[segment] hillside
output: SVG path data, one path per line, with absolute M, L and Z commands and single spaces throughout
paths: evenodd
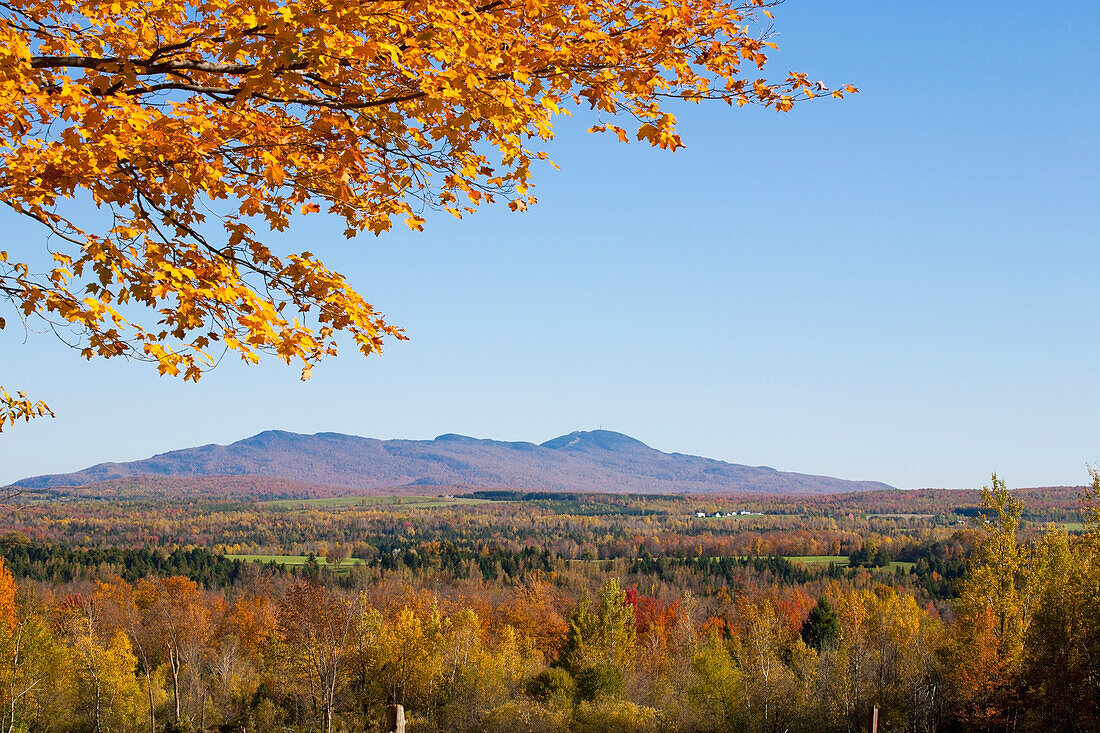
M 697 456 L 660 452 L 631 437 L 610 431 L 577 431 L 542 443 L 505 442 L 448 434 L 429 441 L 373 439 L 335 433 L 308 435 L 279 431 L 267 431 L 229 445 L 208 445 L 169 452 L 129 463 L 104 463 L 77 472 L 25 478 L 12 485 L 30 488 L 56 488 L 138 476 L 265 476 L 318 485 L 366 489 L 405 486 L 466 486 L 519 488 L 562 491 L 704 494 L 718 492 L 806 493 L 823 494 L 891 488 L 880 482 L 846 480 L 729 463 Z

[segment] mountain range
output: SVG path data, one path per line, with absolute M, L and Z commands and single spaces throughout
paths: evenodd
M 358 489 L 417 486 L 458 486 L 569 491 L 697 494 L 727 492 L 806 493 L 838 493 L 892 488 L 886 484 L 779 471 L 770 467 L 741 465 L 690 455 L 662 452 L 622 433 L 603 430 L 573 432 L 540 444 L 479 439 L 449 433 L 430 440 L 381 440 L 336 433 L 302 434 L 271 430 L 228 445 L 213 444 L 168 452 L 129 463 L 104 463 L 72 473 L 29 477 L 12 485 L 27 488 L 54 488 L 85 485 L 106 480 L 143 476 L 199 477 L 204 476 L 259 476 Z

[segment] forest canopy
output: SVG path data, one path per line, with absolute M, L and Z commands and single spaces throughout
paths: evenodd
M 1051 502 L 1037 492 L 1009 492 L 998 476 L 982 494 L 976 515 L 922 513 L 931 493 L 774 498 L 567 494 L 492 500 L 460 496 L 350 496 L 260 500 L 192 491 L 158 491 L 143 497 L 79 491 L 56 500 L 37 495 L 21 496 L 0 519 L 0 718 L 7 729 L 34 731 L 379 731 L 389 704 L 405 705 L 409 731 L 527 732 L 572 731 L 865 731 L 868 711 L 878 706 L 881 730 L 922 731 L 1097 730 L 1100 595 L 1100 474 L 1087 489 L 1065 489 Z M 753 506 L 762 513 L 697 517 L 699 507 Z M 944 489 L 935 502 L 971 501 Z M 1070 517 L 1060 505 L 1073 495 L 1081 500 Z

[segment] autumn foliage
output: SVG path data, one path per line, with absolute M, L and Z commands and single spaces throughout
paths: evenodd
M 0 559 L 0 628 L 6 628 L 9 632 L 14 630 L 17 624 L 16 611 L 16 588 L 13 576 Z
M 296 216 L 325 211 L 344 220 L 347 235 L 388 230 L 395 219 L 421 229 L 426 209 L 443 209 L 458 217 L 498 200 L 519 211 L 532 204 L 532 166 L 552 136 L 555 118 L 588 107 L 600 120 L 591 128 L 674 151 L 682 145 L 669 104 L 677 100 L 717 100 L 789 110 L 797 101 L 832 92 L 799 72 L 772 82 L 760 76 L 772 44 L 760 21 L 771 15 L 766 1 L 595 0 L 318 2 L 314 0 L 124 0 L 120 2 L 15 0 L 0 4 L 0 200 L 13 211 L 42 223 L 50 240 L 43 257 L 0 251 L 0 290 L 23 319 L 41 318 L 65 329 L 87 358 L 125 356 L 153 361 L 161 372 L 195 380 L 228 349 L 252 363 L 265 353 L 302 364 L 304 378 L 315 363 L 337 351 L 337 334 L 347 334 L 362 354 L 378 353 L 386 337 L 403 338 L 341 275 L 330 270 L 311 252 L 276 253 L 265 240 L 265 231 L 288 229 Z M 632 120 L 632 134 L 612 123 L 621 118 Z
M 1039 526 L 1036 511 L 995 477 L 979 516 L 971 520 L 912 513 L 852 517 L 845 511 L 816 514 L 821 502 L 804 498 L 801 512 L 746 517 L 695 517 L 700 498 L 539 494 L 537 499 L 473 503 L 439 497 L 360 497 L 364 503 L 248 502 L 238 497 L 114 498 L 52 501 L 41 496 L 11 505 L 0 530 L 0 713 L 5 729 L 36 731 L 256 730 L 377 731 L 389 702 L 405 705 L 411 731 L 499 731 L 864 731 L 868 709 L 880 708 L 880 730 L 932 731 L 1095 730 L 1100 719 L 1095 690 L 1100 652 L 1099 474 L 1084 494 L 1074 531 Z M 805 545 L 807 534 L 852 533 L 865 544 L 849 544 L 849 558 L 786 558 L 730 554 L 742 534 L 775 549 Z M 840 566 L 871 544 L 902 559 L 886 565 Z M 278 553 L 243 562 L 223 553 L 310 552 L 297 566 Z M 947 501 L 925 493 L 912 502 Z

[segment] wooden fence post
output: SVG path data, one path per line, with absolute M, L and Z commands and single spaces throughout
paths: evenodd
M 387 705 L 387 733 L 405 733 L 405 719 L 403 705 Z
M 869 733 L 878 733 L 878 724 L 879 710 L 877 705 L 873 705 L 870 711 L 869 710 L 868 726 Z

